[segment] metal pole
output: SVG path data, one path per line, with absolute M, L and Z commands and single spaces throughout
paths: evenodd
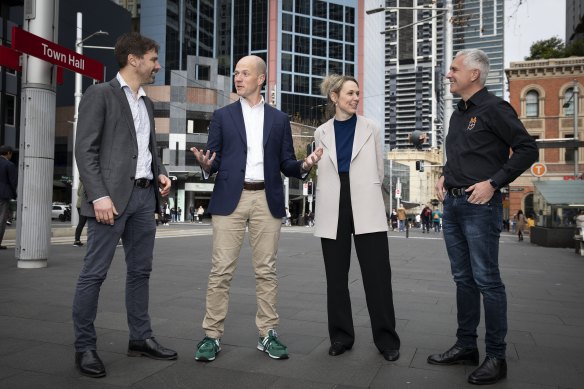
M 20 154 L 19 165 L 16 247 L 15 254 L 18 268 L 43 268 L 47 266 L 50 247 L 51 229 L 51 210 L 54 164 L 56 97 L 56 66 L 23 53 L 21 105 L 21 131 L 19 149 Z M 54 42 L 58 41 L 58 20 L 59 0 L 28 2 L 35 11 L 31 13 L 24 12 L 23 29 L 33 34 Z
M 574 142 L 574 179 L 576 180 L 578 179 L 579 163 L 579 152 L 577 144 L 578 140 L 578 135 L 579 103 L 579 91 L 578 84 L 577 80 L 574 80 L 573 92 L 574 106 L 574 117 L 573 122 L 574 120 L 573 126 L 574 132 L 573 136 Z
M 80 102 L 82 95 L 82 75 L 79 73 L 75 73 L 74 106 L 74 114 L 72 136 L 72 178 L 71 201 L 71 225 L 74 227 L 78 225 L 79 217 L 76 206 L 77 197 L 77 193 L 79 185 L 79 171 L 76 163 L 75 152 L 76 133 L 78 121 L 78 111 Z M 83 55 L 82 30 L 82 13 L 77 11 L 76 39 L 75 44 L 76 53 Z
M 453 27 L 452 22 L 448 19 L 453 17 L 452 6 L 452 0 L 446 0 L 445 8 L 447 8 L 446 14 L 445 33 L 444 51 L 445 71 L 447 74 L 449 70 L 449 66 L 453 59 Z M 450 87 L 447 83 L 446 86 L 444 96 L 444 112 L 443 141 L 442 145 L 443 155 L 443 165 L 446 161 L 446 138 L 448 133 L 450 118 L 453 111 L 453 97 L 450 91 Z

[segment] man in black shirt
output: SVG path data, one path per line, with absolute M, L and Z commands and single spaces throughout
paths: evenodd
M 478 365 L 479 357 L 477 346 L 477 327 L 480 321 L 480 298 L 482 293 L 485 313 L 485 327 L 486 359 L 468 378 L 468 382 L 475 384 L 493 384 L 506 377 L 507 367 L 505 358 L 507 325 L 507 305 L 505 289 L 501 279 L 498 264 L 499 239 L 502 226 L 502 201 L 499 189 L 513 181 L 535 162 L 538 156 L 537 145 L 518 118 L 516 113 L 508 103 L 488 92 L 484 86 L 489 70 L 489 59 L 482 50 L 472 49 L 457 53 L 446 78 L 450 81 L 450 91 L 460 96 L 461 100 L 451 118 L 446 143 L 447 161 L 436 187 L 437 196 L 444 203 L 443 222 L 444 238 L 457 291 L 457 311 L 458 327 L 456 344 L 444 353 L 428 356 L 428 363 L 438 365 L 465 364 Z

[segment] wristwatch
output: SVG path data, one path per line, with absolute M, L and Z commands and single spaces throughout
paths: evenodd
M 495 189 L 498 189 L 498 185 L 496 181 L 492 179 L 489 179 L 489 182 L 491 186 Z

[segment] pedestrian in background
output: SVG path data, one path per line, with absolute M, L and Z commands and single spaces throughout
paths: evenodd
M 11 200 L 16 198 L 17 194 L 17 188 L 18 184 L 17 179 L 18 172 L 16 166 L 10 161 L 12 157 L 13 153 L 12 147 L 3 144 L 0 148 L 0 249 L 4 250 L 8 248 L 1 244 L 5 233 L 7 222 L 11 216 L 10 203 Z
M 208 209 L 212 215 L 213 237 L 212 268 L 209 278 L 206 300 L 206 309 L 203 325 L 205 336 L 197 346 L 195 357 L 196 361 L 213 361 L 221 349 L 221 340 L 228 308 L 230 284 L 236 267 L 247 226 L 252 253 L 252 259 L 256 281 L 256 293 L 257 303 L 256 324 L 259 334 L 257 348 L 275 359 L 288 359 L 288 350 L 276 333 L 279 317 L 276 311 L 277 289 L 276 263 L 278 243 L 285 210 L 282 175 L 302 179 L 306 177 L 312 166 L 320 158 L 315 151 L 303 161 L 296 161 L 288 115 L 266 104 L 260 91 L 266 80 L 266 64 L 261 57 L 250 55 L 239 60 L 234 70 L 234 85 L 240 100 L 215 111 L 209 125 L 207 151 L 191 149 L 203 171 L 204 178 L 217 174 Z
M 108 82 L 90 86 L 80 101 L 75 153 L 81 180 L 84 186 L 84 198 L 81 204 L 81 214 L 88 217 L 87 249 L 82 270 L 77 283 L 73 305 L 75 363 L 81 374 L 91 377 L 102 377 L 106 375 L 105 367 L 97 352 L 97 338 L 94 322 L 96 317 L 100 290 L 112 262 L 118 243 L 122 239 L 126 261 L 126 306 L 129 331 L 128 356 L 145 356 L 155 359 L 177 359 L 177 353 L 160 345 L 153 336 L 148 308 L 150 275 L 152 268 L 156 226 L 154 214 L 159 208 L 161 197 L 170 193 L 171 181 L 157 154 L 150 151 L 156 149 L 153 104 L 146 96 L 142 85 L 154 82 L 155 75 L 161 67 L 158 61 L 158 43 L 137 33 L 126 33 L 117 40 L 114 53 L 120 68 L 115 78 Z
M 436 233 L 440 232 L 442 223 L 442 217 L 443 215 L 439 208 L 437 208 L 432 211 L 432 222 L 434 230 L 435 234 Z
M 517 116 L 511 105 L 487 91 L 485 84 L 489 71 L 489 59 L 481 49 L 471 49 L 457 52 L 446 77 L 450 83 L 450 91 L 461 97 L 456 110 L 451 116 L 446 143 L 446 162 L 442 175 L 436 185 L 437 197 L 444 203 L 443 224 L 443 234 L 456 287 L 458 328 L 456 344 L 444 353 L 431 355 L 427 359 L 429 364 L 448 365 L 459 363 L 477 365 L 479 361 L 479 352 L 477 346 L 477 327 L 480 321 L 481 299 L 482 294 L 485 314 L 485 330 L 486 356 L 482 364 L 469 375 L 468 382 L 472 384 L 493 384 L 506 377 L 507 371 L 505 338 L 507 333 L 507 301 L 505 287 L 501 279 L 498 262 L 499 240 L 502 227 L 502 197 L 500 189 L 514 180 L 537 160 L 538 152 L 536 143 Z
M 526 226 L 526 219 L 522 210 L 517 211 L 516 219 L 517 233 L 518 237 L 518 241 L 523 241 L 523 232 Z
M 337 356 L 352 348 L 355 338 L 348 282 L 351 252 L 351 235 L 355 243 L 355 247 L 361 270 L 374 341 L 377 348 L 386 360 L 394 361 L 399 358 L 400 340 L 395 330 L 395 316 L 393 302 L 387 233 L 388 229 L 381 187 L 384 176 L 382 131 L 370 120 L 357 115 L 360 93 L 358 82 L 354 77 L 342 75 L 329 75 L 322 81 L 321 90 L 335 116 L 319 127 L 315 133 L 316 146 L 323 149 L 323 155 L 318 168 L 318 183 L 315 196 L 319 199 L 315 217 L 315 236 L 320 237 L 327 281 L 327 302 L 328 326 L 330 341 L 329 355 Z
M 405 222 L 406 224 L 406 219 L 407 217 L 405 208 L 400 204 L 397 210 L 397 216 L 399 228 L 399 232 L 404 232 L 406 227 Z
M 83 185 L 80 180 L 77 192 L 77 197 L 76 204 L 77 212 L 79 217 L 78 219 L 78 223 L 76 227 L 74 241 L 73 246 L 80 247 L 84 245 L 81 241 L 81 235 L 87 221 L 87 217 L 81 213 L 81 206 L 82 202 L 85 197 L 84 192 Z

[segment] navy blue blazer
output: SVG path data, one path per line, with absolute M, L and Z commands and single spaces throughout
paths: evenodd
M 217 154 L 211 168 L 210 175 L 217 173 L 215 184 L 208 209 L 209 213 L 219 215 L 229 215 L 234 211 L 240 199 L 243 188 L 245 174 L 247 151 L 246 133 L 241 103 L 238 101 L 215 111 L 210 123 L 207 149 Z M 289 118 L 286 114 L 266 104 L 264 104 L 264 126 L 263 133 L 264 155 L 264 173 L 265 191 L 270 212 L 275 217 L 285 217 L 285 211 L 283 183 L 280 172 L 289 177 L 302 178 L 301 167 L 302 161 L 297 161 L 294 152 Z

